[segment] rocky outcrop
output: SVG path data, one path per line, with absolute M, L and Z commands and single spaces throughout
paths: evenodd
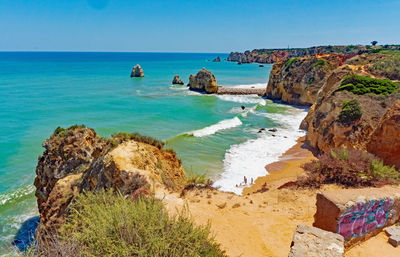
M 221 62 L 221 58 L 219 56 L 212 61 L 214 62 Z
M 143 194 L 153 194 L 160 199 L 172 192 L 180 192 L 186 184 L 186 177 L 180 161 L 173 152 L 163 150 L 147 143 L 118 137 L 107 139 L 99 137 L 94 130 L 83 126 L 70 128 L 54 134 L 43 145 L 46 149 L 37 164 L 35 183 L 40 219 L 38 230 L 39 239 L 45 240 L 48 232 L 52 232 L 58 230 L 65 220 L 68 214 L 70 204 L 79 193 L 86 191 L 93 191 L 105 189 L 112 189 L 117 190 L 127 197 L 136 197 Z
M 172 84 L 177 85 L 182 85 L 185 83 L 180 79 L 179 75 L 175 75 L 173 79 Z
M 208 94 L 217 93 L 218 89 L 218 86 L 215 78 L 213 74 L 205 69 L 204 67 L 203 69 L 199 71 L 196 75 L 197 76 L 190 75 L 189 80 L 189 89 L 194 91 L 203 92 Z
M 310 56 L 292 59 L 288 61 L 279 61 L 275 63 L 271 72 L 266 92 L 266 96 L 271 99 L 276 99 L 286 103 L 300 105 L 310 106 L 316 102 L 316 98 L 319 91 L 326 82 L 328 76 L 331 72 L 342 64 L 343 56 L 334 54 L 333 55 L 315 56 Z
M 393 106 L 389 108 L 383 116 L 372 135 L 367 145 L 367 150 L 370 152 L 383 159 L 387 165 L 394 165 L 400 169 L 400 100 L 397 100 Z
M 344 239 L 341 235 L 323 230 L 318 228 L 313 227 L 304 225 L 298 225 L 292 239 L 291 248 L 288 256 L 291 257 L 327 257 L 325 256 L 334 257 L 342 257 L 344 253 Z
M 138 64 L 134 66 L 131 72 L 131 77 L 144 77 L 144 73 L 143 70 L 139 64 Z

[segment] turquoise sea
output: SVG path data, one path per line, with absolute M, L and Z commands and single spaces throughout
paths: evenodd
M 43 152 L 42 143 L 58 126 L 66 127 L 76 124 L 84 124 L 95 129 L 103 137 L 119 131 L 137 132 L 164 140 L 176 150 L 186 170 L 206 174 L 214 179 L 215 185 L 224 190 L 241 193 L 241 188 L 237 188 L 245 175 L 250 179 L 267 174 L 264 168 L 266 164 L 274 161 L 305 132 L 297 130 L 306 110 L 277 103 L 255 96 L 225 96 L 205 95 L 188 91 L 186 86 L 172 86 L 171 81 L 176 73 L 187 83 L 188 77 L 204 67 L 214 74 L 220 86 L 266 87 L 272 64 L 261 67 L 256 64 L 239 65 L 225 61 L 219 63 L 210 61 L 219 55 L 223 61 L 228 54 L 150 53 L 95 53 L 53 52 L 1 52 L 0 58 L 0 256 L 10 252 L 17 233 L 28 232 L 20 227 L 27 220 L 38 215 L 36 208 L 33 183 L 38 156 Z M 130 71 L 135 64 L 141 64 L 145 74 L 145 78 L 130 78 Z M 267 128 L 277 128 L 278 132 L 270 132 Z

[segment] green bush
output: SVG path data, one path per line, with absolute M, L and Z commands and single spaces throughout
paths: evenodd
M 348 124 L 355 121 L 360 119 L 362 115 L 362 111 L 361 106 L 358 100 L 354 99 L 350 101 L 344 101 L 343 104 L 341 112 L 339 114 L 339 121 L 344 124 Z
M 358 95 L 370 94 L 383 95 L 388 95 L 398 90 L 398 85 L 388 79 L 377 79 L 369 77 L 360 76 L 360 75 L 353 74 L 345 77 L 342 81 L 340 86 L 337 91 L 343 91 L 343 90 L 351 92 Z
M 88 193 L 80 195 L 74 203 L 66 224 L 61 229 L 60 240 L 72 242 L 79 246 L 81 256 L 182 256 L 226 256 L 210 234 L 209 226 L 195 226 L 190 218 L 184 212 L 174 216 L 169 216 L 161 202 L 152 198 L 138 198 L 137 200 L 127 199 L 110 191 L 106 192 L 102 191 L 96 194 Z
M 146 143 L 154 146 L 158 148 L 158 149 L 162 149 L 165 143 L 159 140 L 148 136 L 144 136 L 138 133 L 134 133 L 118 132 L 119 133 L 112 134 L 111 137 L 112 137 L 111 141 L 117 139 L 122 142 L 129 140 L 133 140 L 139 142 Z
M 319 59 L 319 60 L 315 62 L 312 66 L 314 68 L 318 66 L 322 66 L 326 65 L 326 64 L 325 60 L 321 59 Z
M 298 58 L 293 58 L 289 60 L 285 63 L 285 70 L 288 70 L 294 62 L 298 61 L 300 59 Z

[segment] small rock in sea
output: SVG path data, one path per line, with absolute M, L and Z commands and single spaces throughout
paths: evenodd
M 259 67 L 264 67 L 264 65 L 260 64 Z
M 212 61 L 214 62 L 221 62 L 221 58 L 219 56 Z
M 243 111 L 245 108 L 245 106 L 242 105 L 241 108 Z
M 208 94 L 217 93 L 218 89 L 217 81 L 212 73 L 203 68 L 203 69 L 199 71 L 196 75 L 197 76 L 190 75 L 189 79 L 189 83 L 188 85 L 190 90 L 207 93 Z
M 238 61 L 238 65 L 241 65 L 243 63 L 239 62 Z
M 273 129 L 268 129 L 268 131 L 272 132 L 276 132 L 279 131 L 275 128 L 271 128 Z
M 271 135 L 274 137 L 277 135 L 273 134 Z
M 131 77 L 144 77 L 144 73 L 143 70 L 139 64 L 138 64 L 134 66 L 131 72 Z
M 185 83 L 180 79 L 179 75 L 175 75 L 173 80 L 172 83 L 173 84 L 177 84 L 182 85 Z

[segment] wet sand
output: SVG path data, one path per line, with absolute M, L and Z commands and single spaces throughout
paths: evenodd
M 301 137 L 303 138 L 298 139 L 297 144 L 291 148 L 287 151 L 281 156 L 279 161 L 266 165 L 265 167 L 269 174 L 265 176 L 257 178 L 253 186 L 248 187 L 243 189 L 243 195 L 250 194 L 256 192 L 262 188 L 264 184 L 270 189 L 278 187 L 288 182 L 296 180 L 297 177 L 304 174 L 304 170 L 300 167 L 304 164 L 311 161 L 316 159 L 312 151 L 307 148 L 305 144 L 305 137 Z

